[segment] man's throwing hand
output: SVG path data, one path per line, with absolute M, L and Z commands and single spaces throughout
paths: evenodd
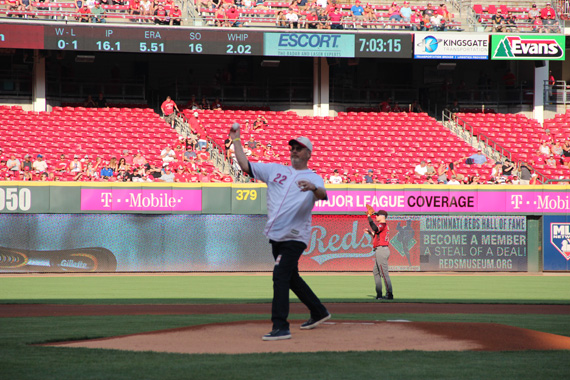
M 299 180 L 297 183 L 298 186 L 302 192 L 310 191 L 314 191 L 316 190 L 316 186 L 312 183 L 310 181 L 304 180 Z

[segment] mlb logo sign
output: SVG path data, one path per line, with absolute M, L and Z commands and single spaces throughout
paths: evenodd
M 565 260 L 570 260 L 570 223 L 551 223 L 550 226 L 551 244 L 567 259 Z

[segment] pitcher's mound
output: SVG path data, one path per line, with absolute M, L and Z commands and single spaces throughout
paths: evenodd
M 271 324 L 266 321 L 249 321 L 217 324 L 212 324 L 100 339 L 49 344 L 55 346 L 96 348 L 194 354 L 198 353 L 227 354 L 281 352 L 354 351 L 396 351 L 400 350 L 443 351 L 488 350 L 492 351 L 513 350 L 570 350 L 570 338 L 536 331 L 498 324 L 472 323 L 452 323 L 389 321 L 345 321 L 327 322 L 312 330 L 300 330 L 299 326 L 302 321 L 291 322 L 292 339 L 277 341 L 262 341 L 261 337 L 271 329 Z

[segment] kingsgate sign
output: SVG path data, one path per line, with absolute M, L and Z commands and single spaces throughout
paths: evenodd
M 491 58 L 495 60 L 538 60 L 564 60 L 565 50 L 565 36 L 508 36 L 492 35 L 492 54 Z

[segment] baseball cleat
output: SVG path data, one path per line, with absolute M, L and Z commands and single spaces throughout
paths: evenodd
M 287 339 L 291 339 L 291 335 L 290 330 L 286 329 L 274 329 L 269 333 L 263 336 L 261 340 L 268 341 L 283 340 Z
M 389 300 L 393 300 L 393 298 L 394 298 L 392 293 L 387 293 L 386 296 L 383 297 L 383 299 Z
M 329 313 L 324 317 L 320 319 L 315 319 L 311 318 L 300 326 L 300 329 L 312 329 L 318 326 L 319 325 L 332 317 L 333 316 Z

